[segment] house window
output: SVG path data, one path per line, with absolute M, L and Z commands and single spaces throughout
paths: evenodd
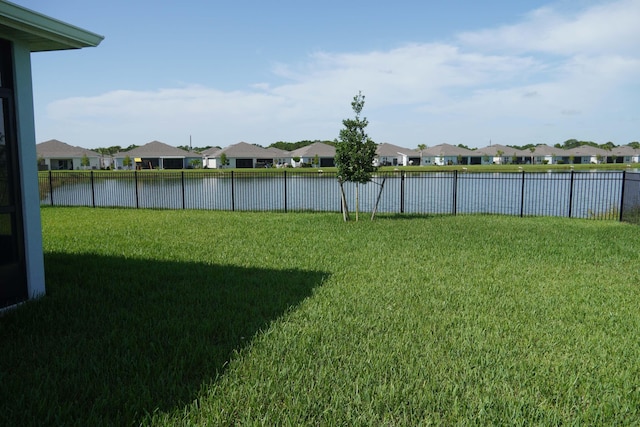
M 236 168 L 253 168 L 254 166 L 253 159 L 249 159 L 239 158 L 237 159 L 236 160 Z
M 13 94 L 13 68 L 11 42 L 0 39 L 0 188 L 0 307 L 5 307 L 27 299 L 27 290 L 21 204 L 21 199 L 18 170 L 18 151 L 15 124 Z

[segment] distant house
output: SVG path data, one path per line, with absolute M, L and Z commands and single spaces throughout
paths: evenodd
M 583 145 L 572 149 L 564 150 L 563 160 L 565 163 L 584 164 L 595 164 L 606 163 L 608 157 L 612 154 L 609 151 L 588 145 Z
M 122 152 L 114 154 L 114 159 L 117 169 L 124 169 L 124 159 L 128 157 L 136 169 L 183 169 L 188 167 L 188 157 L 190 153 L 184 150 L 159 141 L 153 141 L 126 152 Z
M 316 142 L 309 145 L 292 151 L 290 155 L 292 159 L 299 158 L 299 163 L 310 164 L 314 164 L 317 158 L 318 162 L 317 166 L 322 167 L 331 167 L 335 166 L 335 155 L 336 151 L 334 146 L 320 142 Z M 292 165 L 295 165 L 295 160 L 292 160 Z
M 627 164 L 640 162 L 640 149 L 635 149 L 630 146 L 626 145 L 624 146 L 619 146 L 612 149 L 607 158 L 607 163 L 627 163 Z
M 376 149 L 376 154 L 374 162 L 374 166 L 397 166 L 420 165 L 420 153 L 415 150 L 387 143 L 380 143 Z
M 270 167 L 279 163 L 284 163 L 291 160 L 291 153 L 287 151 L 274 148 L 265 148 L 244 142 L 240 142 L 224 148 L 212 148 L 205 150 L 201 153 L 203 161 L 203 166 L 207 168 L 221 168 L 225 167 L 234 168 L 259 168 Z M 226 164 L 222 164 L 222 157 L 223 153 L 226 158 Z
M 565 150 L 554 147 L 549 146 L 545 144 L 540 144 L 535 147 L 533 152 L 529 151 L 533 160 L 533 164 L 557 164 L 558 160 L 562 160 L 562 155 L 565 151 Z
M 531 152 L 527 150 L 520 150 L 515 148 L 497 144 L 477 149 L 477 154 L 483 156 L 482 164 L 523 164 L 527 163 L 527 158 L 530 163 Z
M 220 157 L 217 157 L 218 153 L 223 149 L 215 146 L 210 148 L 206 149 L 201 152 L 202 160 L 202 164 L 203 168 L 221 168 L 225 166 L 220 163 Z
M 104 37 L 11 3 L 2 1 L 0 7 L 0 88 L 2 124 L 2 142 L 0 146 L 0 310 L 45 294 L 45 280 L 40 213 L 40 198 L 36 164 L 37 155 L 35 133 L 33 103 L 33 89 L 31 77 L 31 57 L 33 52 L 64 50 L 98 46 Z
M 101 166 L 101 155 L 95 151 L 75 146 L 54 139 L 36 144 L 36 151 L 38 158 L 38 167 L 42 170 L 68 170 L 91 169 L 99 169 Z M 85 157 L 89 164 L 84 166 L 82 163 Z
M 456 165 L 461 164 L 465 165 L 470 164 L 480 164 L 481 160 L 477 152 L 472 150 L 448 144 L 441 144 L 422 150 L 422 165 Z
M 191 169 L 202 168 L 203 166 L 202 160 L 202 156 L 200 152 L 192 150 L 189 150 L 186 155 L 185 160 L 185 166 L 187 169 Z
M 292 156 L 291 152 L 273 147 L 269 147 L 265 149 L 268 152 L 272 159 L 272 161 L 264 165 L 268 167 L 271 166 L 283 165 L 291 161 Z M 263 165 L 259 163 L 257 167 L 262 167 Z

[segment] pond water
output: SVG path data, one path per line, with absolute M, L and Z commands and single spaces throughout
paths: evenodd
M 394 213 L 497 213 L 502 214 L 586 217 L 613 214 L 620 206 L 622 187 L 622 172 L 538 173 L 400 173 L 375 175 L 372 182 L 359 186 L 360 211 L 367 212 L 373 211 L 379 196 L 378 211 Z M 340 189 L 334 174 L 288 174 L 284 175 L 264 174 L 139 174 L 115 172 L 111 174 L 96 173 L 93 178 L 63 179 L 64 175 L 52 178 L 53 190 L 43 191 L 42 205 L 125 207 L 173 209 L 195 209 L 257 211 L 340 211 Z M 345 190 L 350 210 L 355 208 L 356 184 L 346 183 Z

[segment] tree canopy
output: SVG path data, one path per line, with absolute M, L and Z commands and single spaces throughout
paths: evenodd
M 122 151 L 122 150 L 121 146 L 117 145 L 113 146 L 107 147 L 100 147 L 93 150 L 103 155 L 112 155 Z
M 559 149 L 571 149 L 582 146 L 590 146 L 599 148 L 607 150 L 611 150 L 618 146 L 611 141 L 601 144 L 591 141 L 583 141 L 575 139 L 570 139 L 561 143 L 557 143 L 552 146 Z M 507 145 L 508 147 L 515 148 L 521 150 L 525 150 L 535 148 L 538 144 L 527 144 L 522 146 L 514 145 Z M 627 144 L 633 147 L 632 143 Z M 640 143 L 638 147 L 635 148 L 640 148 Z
M 191 151 L 199 153 L 207 149 L 211 148 L 213 147 L 209 145 L 202 147 L 192 147 L 185 145 L 179 145 L 176 147 L 187 151 Z
M 355 113 L 355 118 L 342 120 L 344 128 L 340 130 L 339 139 L 335 141 L 336 153 L 335 158 L 335 162 L 338 169 L 338 179 L 344 182 L 366 183 L 371 180 L 371 175 L 376 169 L 373 163 L 376 152 L 376 144 L 367 134 L 365 130 L 368 124 L 368 120 L 364 117 L 360 117 L 365 101 L 365 97 L 360 91 L 353 99 L 352 108 Z
M 290 142 L 280 141 L 270 144 L 269 147 L 277 148 L 282 150 L 289 151 L 293 151 L 300 148 L 310 145 L 317 142 L 321 142 L 330 145 L 335 145 L 333 141 L 307 140 L 303 140 L 296 142 Z
M 608 142 L 605 144 L 598 144 L 592 141 L 581 141 L 574 139 L 569 139 L 560 144 L 559 143 L 554 145 L 555 148 L 566 149 L 571 149 L 585 145 L 610 150 L 617 146 L 612 142 Z
M 514 148 L 520 150 L 527 150 L 531 148 L 535 148 L 536 146 L 536 144 L 528 144 L 520 146 L 516 145 L 506 145 L 509 147 Z

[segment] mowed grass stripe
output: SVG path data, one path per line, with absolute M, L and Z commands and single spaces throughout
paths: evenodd
M 476 216 L 409 218 L 386 216 L 378 220 L 344 224 L 338 214 L 284 214 L 55 208 L 42 210 L 49 297 L 0 318 L 2 335 L 18 345 L 0 358 L 4 381 L 13 392 L 2 397 L 6 408 L 21 395 L 22 410 L 4 410 L 10 420 L 104 424 L 315 425 L 526 424 L 632 424 L 639 416 L 640 398 L 638 286 L 640 279 L 638 227 L 613 222 L 543 218 Z M 16 370 L 9 367 L 24 354 L 33 354 Z M 83 408 L 71 402 L 93 402 Z

